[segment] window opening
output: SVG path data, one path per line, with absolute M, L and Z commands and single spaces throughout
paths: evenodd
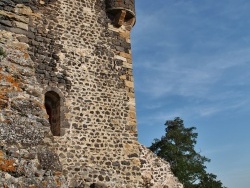
M 45 105 L 46 111 L 49 117 L 50 128 L 53 135 L 56 136 L 60 136 L 60 98 L 58 94 L 56 92 L 52 91 L 49 91 L 45 93 Z

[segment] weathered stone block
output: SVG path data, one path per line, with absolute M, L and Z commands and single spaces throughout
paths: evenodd
M 61 165 L 59 161 L 59 158 L 57 154 L 49 150 L 41 150 L 43 151 L 39 151 L 37 155 L 38 155 L 38 159 L 42 169 L 47 170 L 61 170 L 62 166 L 61 168 Z

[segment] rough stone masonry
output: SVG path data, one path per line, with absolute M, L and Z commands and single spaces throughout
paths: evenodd
M 57 187 L 106 188 L 181 188 L 182 186 L 173 175 L 168 163 L 158 158 L 145 147 L 139 144 L 137 140 L 134 88 L 131 53 L 130 32 L 135 22 L 134 0 L 0 0 L 0 145 L 0 187 L 9 188 L 53 188 Z

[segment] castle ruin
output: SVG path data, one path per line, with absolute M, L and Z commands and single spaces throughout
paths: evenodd
M 127 188 L 181 188 L 182 186 L 172 174 L 169 164 L 157 157 L 145 147 L 138 143 L 136 121 L 134 87 L 132 68 L 130 33 L 136 21 L 135 13 L 134 0 L 0 0 L 0 163 L 0 187 L 9 188 L 53 188 L 57 187 L 86 188 L 92 187 Z

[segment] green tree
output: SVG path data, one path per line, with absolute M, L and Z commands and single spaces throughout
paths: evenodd
M 218 182 L 215 175 L 206 173 L 206 168 L 205 163 L 211 161 L 209 159 L 199 153 L 195 151 L 195 145 L 197 141 L 198 133 L 194 133 L 195 127 L 185 128 L 184 125 L 183 120 L 178 117 L 173 120 L 165 122 L 166 129 L 165 127 L 166 134 L 160 139 L 155 139 L 151 146 L 148 148 L 160 157 L 164 159 L 170 163 L 172 171 L 179 180 L 183 184 L 185 188 L 222 188 L 222 183 L 220 187 L 210 186 L 212 184 L 208 184 L 209 181 L 214 183 Z
M 211 173 L 206 173 L 206 174 L 202 176 L 200 183 L 199 183 L 197 188 L 222 188 L 222 187 L 225 188 L 222 183 L 221 181 L 217 180 L 216 181 L 217 176 Z

